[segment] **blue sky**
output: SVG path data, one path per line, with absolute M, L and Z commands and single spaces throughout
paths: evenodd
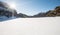
M 41 12 L 45 12 L 49 10 L 53 10 L 55 7 L 60 5 L 60 0 L 0 0 L 1 1 L 7 2 L 10 3 L 12 2 L 16 4 L 16 9 L 18 13 L 23 13 L 29 15 L 34 15 Z

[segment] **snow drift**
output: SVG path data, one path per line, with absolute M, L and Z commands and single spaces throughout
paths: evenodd
M 60 17 L 49 17 L 45 18 L 19 18 L 7 21 L 1 22 L 0 23 L 0 35 L 60 35 Z

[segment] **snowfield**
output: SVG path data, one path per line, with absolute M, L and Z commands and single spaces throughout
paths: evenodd
M 45 18 L 19 18 L 11 20 L 0 22 L 0 35 L 60 35 L 60 17 L 47 17 Z

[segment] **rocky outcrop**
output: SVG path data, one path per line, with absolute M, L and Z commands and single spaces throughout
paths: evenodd
M 58 6 L 53 10 L 51 10 L 46 13 L 46 16 L 60 16 L 60 6 Z

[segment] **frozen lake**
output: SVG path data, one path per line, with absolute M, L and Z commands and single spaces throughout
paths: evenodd
M 0 35 L 60 35 L 60 17 L 49 17 L 45 18 L 19 18 L 15 19 L 2 22 L 0 22 Z

